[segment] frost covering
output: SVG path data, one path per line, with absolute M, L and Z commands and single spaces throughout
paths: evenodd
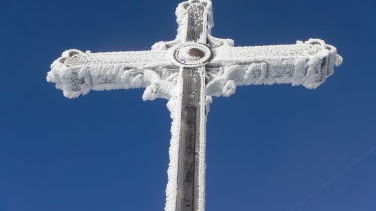
M 254 85 L 289 84 L 294 86 L 301 85 L 309 89 L 315 89 L 323 83 L 334 73 L 334 67 L 342 64 L 342 58 L 338 55 L 335 47 L 326 44 L 323 40 L 311 39 L 305 42 L 300 41 L 292 45 L 280 45 L 245 47 L 234 47 L 234 41 L 230 39 L 221 39 L 211 36 L 211 30 L 214 26 L 211 0 L 192 0 L 180 3 L 176 10 L 178 27 L 176 40 L 166 42 L 159 42 L 153 45 L 152 50 L 148 51 L 115 52 L 107 53 L 93 53 L 89 51 L 84 52 L 74 49 L 65 51 L 61 56 L 53 62 L 47 76 L 47 81 L 55 83 L 57 89 L 61 89 L 66 97 L 75 98 L 81 95 L 85 95 L 92 91 L 139 88 L 145 88 L 143 100 L 153 100 L 161 97 L 168 100 L 167 106 L 171 113 L 172 123 L 171 131 L 172 135 L 169 152 L 170 160 L 168 171 L 168 182 L 166 190 L 166 211 L 175 211 L 177 192 L 177 175 L 182 93 L 182 73 L 183 69 L 174 58 L 174 51 L 186 41 L 188 25 L 187 8 L 190 4 L 200 4 L 205 5 L 208 26 L 205 30 L 208 46 L 212 52 L 212 57 L 208 63 L 203 64 L 206 68 L 204 77 L 206 77 L 206 89 L 202 90 L 201 102 L 203 107 L 210 103 L 213 96 L 230 96 L 235 93 L 237 86 Z M 206 114 L 202 112 L 201 127 L 201 146 L 200 185 L 199 211 L 204 211 L 205 201 L 204 195 L 205 189 L 205 132 Z
M 279 45 L 265 46 L 243 47 L 236 47 L 222 46 L 215 49 L 215 56 L 211 62 L 213 66 L 219 66 L 223 68 L 215 68 L 207 73 L 211 76 L 207 88 L 207 94 L 211 96 L 230 96 L 235 92 L 236 86 L 249 85 L 254 85 L 291 84 L 294 86 L 301 85 L 309 89 L 313 89 L 324 83 L 326 79 L 334 73 L 334 67 L 342 64 L 342 58 L 338 55 L 335 47 L 328 45 L 323 41 L 318 39 L 311 39 L 305 42 L 298 41 L 296 45 Z
M 69 98 L 74 98 L 88 93 L 92 90 L 106 90 L 119 89 L 140 88 L 147 87 L 143 98 L 146 100 L 152 100 L 159 97 L 164 98 L 170 98 L 171 95 L 170 90 L 176 83 L 175 79 L 178 72 L 177 70 L 169 70 L 168 66 L 173 64 L 166 57 L 167 51 L 150 51 L 128 52 L 100 53 L 94 53 L 88 52 L 84 53 L 78 50 L 66 50 L 59 59 L 55 60 L 51 66 L 51 70 L 47 76 L 47 81 L 56 83 L 56 87 L 62 90 L 65 96 Z
M 214 48 L 214 56 L 207 66 L 207 96 L 229 96 L 233 94 L 237 86 L 245 85 L 272 84 L 276 83 L 283 84 L 301 85 L 310 89 L 318 88 L 328 77 L 334 73 L 334 67 L 342 64 L 342 58 L 338 55 L 335 47 L 328 45 L 323 41 L 318 39 L 311 39 L 305 42 L 298 41 L 296 45 L 286 45 L 243 47 L 233 47 L 223 40 L 218 47 Z M 54 61 L 47 76 L 47 81 L 56 83 L 56 88 L 63 90 L 64 95 L 69 98 L 74 98 L 88 93 L 92 90 L 104 90 L 138 88 L 146 88 L 143 98 L 145 100 L 153 100 L 157 98 L 169 99 L 173 96 L 172 89 L 176 85 L 179 68 L 173 60 L 172 56 L 174 48 L 163 50 L 169 43 L 158 43 L 153 51 L 101 53 L 82 52 L 78 50 L 69 50 L 64 52 L 60 58 Z M 212 39 L 213 44 L 220 39 Z
M 168 181 L 166 189 L 166 200 L 165 211 L 175 211 L 177 192 L 177 185 L 178 165 L 179 143 L 180 130 L 181 114 L 182 88 L 182 77 L 179 77 L 178 83 L 174 90 L 176 94 L 168 101 L 167 106 L 171 114 L 170 115 L 172 120 L 171 131 L 171 136 L 169 152 L 169 161 L 170 159 L 169 166 L 167 171 L 168 177 Z

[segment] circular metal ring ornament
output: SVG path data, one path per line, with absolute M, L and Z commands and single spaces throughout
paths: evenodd
M 210 48 L 206 45 L 197 43 L 185 43 L 181 45 L 177 47 L 176 47 L 173 53 L 174 60 L 178 63 L 179 66 L 190 67 L 197 67 L 205 65 L 212 57 L 212 52 Z

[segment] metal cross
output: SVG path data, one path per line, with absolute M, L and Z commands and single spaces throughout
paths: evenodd
M 232 39 L 219 39 L 210 35 L 213 24 L 211 0 L 190 0 L 179 4 L 176 11 L 178 26 L 177 38 L 173 41 L 156 43 L 150 51 L 117 52 L 101 53 L 82 52 L 78 50 L 69 50 L 64 52 L 61 57 L 54 61 L 48 74 L 47 81 L 56 83 L 56 87 L 62 90 L 67 98 L 73 98 L 86 94 L 92 90 L 126 89 L 133 88 L 146 88 L 143 96 L 143 100 L 153 100 L 157 98 L 164 98 L 169 100 L 168 105 L 173 120 L 172 127 L 172 137 L 170 145 L 170 163 L 168 171 L 169 180 L 166 191 L 167 197 L 165 211 L 204 211 L 205 203 L 204 197 L 205 193 L 205 128 L 208 104 L 211 102 L 212 96 L 231 96 L 235 91 L 237 86 L 246 85 L 275 84 L 283 84 L 302 85 L 310 89 L 316 88 L 326 80 L 334 71 L 334 66 L 340 65 L 342 61 L 335 48 L 318 39 L 312 39 L 292 45 L 259 46 L 251 47 L 234 47 Z

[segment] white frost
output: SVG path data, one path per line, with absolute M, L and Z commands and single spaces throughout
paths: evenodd
M 207 87 L 207 94 L 211 96 L 229 96 L 234 93 L 236 86 L 253 85 L 291 84 L 294 86 L 301 85 L 309 89 L 314 89 L 326 81 L 326 79 L 334 73 L 334 67 L 342 64 L 342 58 L 338 55 L 335 47 L 328 45 L 323 41 L 318 39 L 311 39 L 303 43 L 299 41 L 294 45 L 254 46 L 256 47 L 235 47 L 225 46 L 219 47 L 214 50 L 216 55 L 210 63 L 216 64 L 219 68 L 208 71 L 210 78 Z
M 213 52 L 213 57 L 202 74 L 202 87 L 206 87 L 201 94 L 201 116 L 200 141 L 199 188 L 199 211 L 204 211 L 205 203 L 205 153 L 206 143 L 205 136 L 206 114 L 213 96 L 230 96 L 236 92 L 237 86 L 252 85 L 290 84 L 294 86 L 301 85 L 309 89 L 313 89 L 324 83 L 326 79 L 334 73 L 334 67 L 342 64 L 342 58 L 338 55 L 335 47 L 328 45 L 323 41 L 318 39 L 311 39 L 305 42 L 298 42 L 293 45 L 253 46 L 255 47 L 234 47 L 234 41 L 230 39 L 221 39 L 211 36 L 211 30 L 214 26 L 211 0 L 191 0 L 180 3 L 176 10 L 178 28 L 176 40 L 166 42 L 159 42 L 154 44 L 151 51 L 143 51 L 100 53 L 83 52 L 74 49 L 63 52 L 62 56 L 53 62 L 47 76 L 47 81 L 55 83 L 57 88 L 62 90 L 64 95 L 69 98 L 74 98 L 88 93 L 93 90 L 103 90 L 145 88 L 143 100 L 153 100 L 159 98 L 168 99 L 168 108 L 171 113 L 172 122 L 170 148 L 169 152 L 170 160 L 168 171 L 168 182 L 166 190 L 166 211 L 175 211 L 177 192 L 177 176 L 182 94 L 182 70 L 173 57 L 175 49 L 184 43 L 187 32 L 187 6 L 194 2 L 206 5 L 207 23 L 207 34 L 203 33 L 200 40 L 207 40 Z
M 182 90 L 183 80 L 182 82 L 182 77 L 179 78 L 177 85 L 174 89 L 175 94 L 168 102 L 167 106 L 169 110 L 172 121 L 171 132 L 171 136 L 169 152 L 169 166 L 167 171 L 168 175 L 168 183 L 166 189 L 166 198 L 165 211 L 175 211 L 176 204 L 177 188 L 178 160 L 179 144 L 181 112 Z M 181 76 L 182 72 L 180 72 L 179 76 Z
M 178 73 L 178 69 L 172 70 L 167 68 L 172 65 L 167 56 L 168 51 L 152 51 L 101 53 L 82 52 L 78 50 L 68 50 L 63 52 L 62 56 L 53 62 L 51 69 L 47 76 L 47 81 L 56 83 L 56 88 L 63 90 L 63 95 L 69 98 L 74 98 L 88 93 L 92 90 L 100 91 L 103 90 L 124 89 L 139 88 L 147 88 L 143 97 L 145 100 L 149 100 L 159 98 L 164 98 L 169 99 L 172 95 L 171 91 L 176 83 L 176 78 Z

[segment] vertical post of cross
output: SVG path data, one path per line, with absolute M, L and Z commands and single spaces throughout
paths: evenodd
M 205 61 L 209 59 L 208 53 L 211 50 L 206 46 L 207 40 L 207 20 L 206 5 L 200 2 L 191 1 L 187 8 L 187 20 L 186 31 L 183 44 L 176 50 L 175 59 L 182 64 L 181 69 L 180 68 L 183 85 L 182 84 L 181 118 L 179 144 L 176 206 L 175 211 L 197 211 L 203 209 L 203 200 L 205 188 L 204 186 L 205 156 L 205 134 L 206 112 L 205 71 Z

